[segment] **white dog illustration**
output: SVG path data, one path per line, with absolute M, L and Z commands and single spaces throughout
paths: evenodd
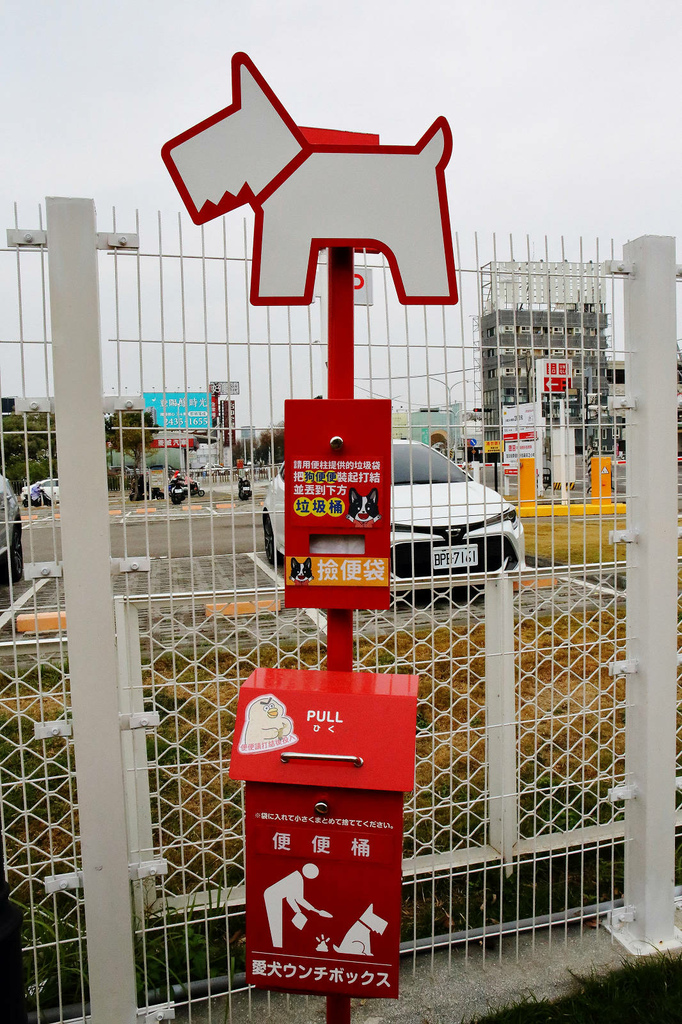
M 161 153 L 193 221 L 201 224 L 247 202 L 256 213 L 251 303 L 256 304 L 311 303 L 318 252 L 324 246 L 341 245 L 382 250 L 389 261 L 401 303 L 455 303 L 457 294 L 444 172 L 452 150 L 451 130 L 444 117 L 437 118 L 415 147 L 311 144 L 305 130 L 296 125 L 245 53 L 235 55 L 232 60 L 233 104 L 168 142 Z
M 295 734 L 293 720 L 286 713 L 286 706 L 270 693 L 251 700 L 246 709 L 244 726 L 238 748 L 241 753 L 254 753 L 289 746 L 299 741 Z

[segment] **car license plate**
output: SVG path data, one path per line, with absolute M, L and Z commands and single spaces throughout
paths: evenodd
M 471 566 L 476 566 L 478 563 L 478 549 L 477 545 L 463 545 L 445 548 L 434 548 L 432 554 L 432 570 L 454 569 Z

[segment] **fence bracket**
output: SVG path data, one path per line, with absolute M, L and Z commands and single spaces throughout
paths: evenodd
M 60 737 L 66 738 L 72 736 L 72 722 L 69 720 L 58 720 L 38 722 L 34 722 L 34 739 L 41 739 L 45 740 Z
M 634 799 L 636 798 L 638 793 L 637 786 L 634 784 L 620 784 L 608 790 L 607 795 L 607 799 L 612 803 Z
M 637 409 L 637 399 L 629 396 L 608 396 L 607 401 L 608 411 L 613 415 L 624 411 Z
M 61 891 L 76 890 L 83 887 L 83 871 L 74 871 L 76 872 L 58 874 L 46 876 L 45 881 L 45 889 L 47 894 L 53 894 Z
M 626 906 L 612 911 L 610 915 L 610 920 L 613 927 L 619 927 L 625 924 L 634 922 L 637 918 L 636 907 L 632 905 L 626 905 Z
M 609 664 L 609 677 L 616 677 L 628 674 L 636 674 L 638 670 L 638 662 L 635 658 L 630 660 L 617 660 Z
M 135 880 L 165 876 L 168 872 L 168 863 L 163 857 L 157 860 L 147 861 L 143 861 L 129 865 L 129 876 L 131 880 Z
M 151 561 L 149 557 L 135 557 L 126 559 L 111 558 L 111 570 L 112 574 L 119 573 L 126 573 L 147 572 L 151 572 Z
M 170 1005 L 152 1007 L 145 1009 L 138 1010 L 137 1015 L 140 1024 L 156 1024 L 156 1022 L 164 1020 L 171 1020 L 175 1019 L 175 1011 L 174 1006 Z
M 614 260 L 606 260 L 603 265 L 605 274 L 609 274 L 623 276 L 635 276 L 635 263 L 631 262 Z
M 160 725 L 160 714 L 157 712 L 140 712 L 142 713 L 123 714 L 119 714 L 120 726 L 122 730 L 149 729 L 156 728 Z
M 638 532 L 635 530 L 629 530 L 617 530 L 609 531 L 609 544 L 615 545 L 623 543 L 627 544 L 632 543 L 637 543 L 638 537 Z
M 49 397 L 29 397 L 25 398 L 15 398 L 15 414 L 28 413 L 50 413 L 54 414 L 54 399 Z
M 30 248 L 38 248 L 47 244 L 47 231 L 38 229 L 7 229 L 7 247 Z
M 103 407 L 105 414 L 112 414 L 116 412 L 137 411 L 144 411 L 145 407 L 145 401 L 143 395 L 117 395 L 111 396 L 105 395 L 103 398 Z
M 61 563 L 55 562 L 45 562 L 41 563 L 24 563 L 24 575 L 26 580 L 55 577 L 53 578 L 62 578 L 62 567 Z
M 139 248 L 139 234 L 126 232 L 127 233 L 119 232 L 112 233 L 102 232 L 97 232 L 96 237 L 96 248 L 102 250 L 128 250 L 133 251 Z

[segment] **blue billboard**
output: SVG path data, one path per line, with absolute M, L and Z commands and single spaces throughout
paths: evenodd
M 151 410 L 154 414 L 156 426 L 171 429 L 206 429 L 208 425 L 208 397 L 206 393 L 190 392 L 168 392 L 164 393 L 144 393 L 145 410 Z

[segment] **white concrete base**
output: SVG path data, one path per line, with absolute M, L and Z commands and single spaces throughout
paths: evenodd
M 651 955 L 655 953 L 675 951 L 682 949 L 682 931 L 677 928 L 673 928 L 673 938 L 657 942 L 653 942 L 633 936 L 628 923 L 623 922 L 620 917 L 622 911 L 616 910 L 606 915 L 602 923 L 604 928 L 631 954 L 637 956 Z

